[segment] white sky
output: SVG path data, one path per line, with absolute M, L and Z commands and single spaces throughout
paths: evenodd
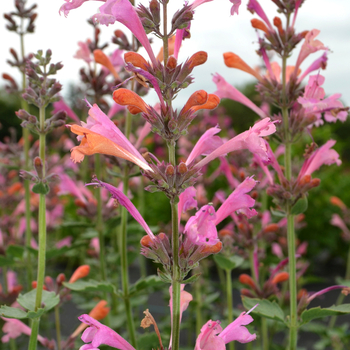
M 203 50 L 208 52 L 209 56 L 207 63 L 194 70 L 195 83 L 181 93 L 177 103 L 183 102 L 195 90 L 204 89 L 210 92 L 215 91 L 215 84 L 211 81 L 213 73 L 217 72 L 225 77 L 232 85 L 239 86 L 254 79 L 245 73 L 226 67 L 223 62 L 222 53 L 229 51 L 234 52 L 252 66 L 256 65 L 260 62 L 255 52 L 257 48 L 257 39 L 255 31 L 250 24 L 250 20 L 257 17 L 246 10 L 247 0 L 242 0 L 242 4 L 238 15 L 230 16 L 231 3 L 227 0 L 214 0 L 197 8 L 191 30 L 192 39 L 184 41 L 178 60 L 183 61 L 189 56 L 198 51 Z M 44 50 L 51 48 L 53 52 L 52 62 L 62 61 L 64 67 L 57 76 L 58 80 L 64 85 L 63 95 L 67 89 L 67 83 L 72 82 L 79 83 L 79 70 L 86 62 L 72 58 L 78 48 L 77 41 L 83 41 L 92 36 L 91 26 L 85 21 L 94 14 L 103 3 L 99 1 L 90 1 L 85 3 L 78 9 L 72 10 L 67 18 L 57 13 L 64 0 L 28 0 L 29 5 L 37 2 L 39 15 L 36 21 L 36 32 L 26 36 L 26 52 L 36 52 L 39 48 Z M 325 88 L 326 94 L 342 93 L 342 99 L 345 104 L 350 104 L 350 38 L 350 0 L 307 0 L 300 10 L 296 25 L 297 32 L 316 28 L 322 30 L 318 38 L 332 50 L 329 56 L 327 69 L 321 73 L 326 76 Z M 1 37 L 0 73 L 8 72 L 19 81 L 20 77 L 16 70 L 7 64 L 6 60 L 10 58 L 9 48 L 13 46 L 19 53 L 19 39 L 17 35 L 5 29 L 5 21 L 2 14 L 13 11 L 13 0 L 1 0 L 0 39 Z M 109 42 L 114 29 L 122 29 L 126 34 L 128 30 L 122 25 L 117 23 L 109 27 L 101 26 L 102 33 L 101 42 Z M 276 15 L 275 6 L 271 0 L 259 0 L 271 20 Z M 179 0 L 170 0 L 170 14 L 174 13 L 176 6 L 181 7 L 183 2 Z M 306 69 L 311 62 L 323 53 L 319 52 L 315 54 L 305 62 L 301 68 Z M 158 53 L 160 46 L 155 37 L 154 52 Z M 111 43 L 106 52 L 111 53 L 117 46 Z M 147 98 L 150 103 L 156 100 L 152 94 Z M 295 63 L 295 55 L 289 61 L 290 66 Z M 150 0 L 141 0 L 142 4 L 147 5 Z M 0 86 L 5 84 L 0 80 Z

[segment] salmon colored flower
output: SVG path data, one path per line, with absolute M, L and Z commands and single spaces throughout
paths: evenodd
M 149 111 L 149 107 L 148 106 L 139 95 L 132 91 L 124 88 L 120 88 L 120 89 L 114 91 L 113 96 L 114 101 L 119 105 L 128 106 L 128 110 L 133 114 L 136 114 L 141 112 L 146 113 L 150 112 Z
M 97 49 L 93 51 L 95 62 L 100 64 L 107 68 L 113 75 L 116 79 L 120 80 L 120 78 L 112 63 L 108 57 L 102 50 L 98 49 Z
M 71 277 L 69 281 L 69 283 L 73 283 L 80 279 L 85 277 L 89 274 L 90 270 L 90 266 L 88 265 L 81 265 L 75 270 Z

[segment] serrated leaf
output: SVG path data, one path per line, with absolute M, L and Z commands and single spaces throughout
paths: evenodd
M 213 258 L 219 267 L 224 270 L 232 270 L 236 268 L 241 265 L 244 261 L 244 260 L 242 257 L 234 255 L 234 256 L 227 257 L 221 254 L 215 254 Z
M 319 307 L 313 308 L 306 310 L 301 314 L 302 324 L 309 322 L 314 319 L 321 318 L 329 316 L 335 316 L 350 313 L 350 304 L 343 304 L 336 306 L 334 305 L 328 308 L 323 308 Z
M 75 291 L 79 291 L 94 292 L 98 291 L 112 293 L 116 293 L 116 289 L 114 285 L 110 283 L 106 282 L 103 282 L 90 279 L 89 281 L 85 281 L 79 280 L 78 281 L 73 283 L 63 282 L 63 285 L 69 289 Z
M 285 316 L 283 311 L 280 307 L 275 301 L 271 302 L 271 301 L 265 299 L 249 298 L 245 296 L 242 296 L 242 300 L 244 307 L 248 310 L 250 309 L 257 304 L 260 304 L 251 312 L 261 316 L 272 319 L 277 320 L 284 322 L 285 320 Z
M 163 285 L 163 281 L 157 276 L 156 275 L 152 275 L 145 278 L 142 278 L 137 281 L 130 287 L 129 294 L 131 295 L 148 288 L 151 287 L 160 286 L 158 285 Z
M 188 284 L 193 283 L 197 281 L 201 275 L 201 273 L 200 273 L 193 275 L 187 279 L 182 281 L 181 282 L 181 283 L 186 284 Z
M 306 211 L 308 207 L 308 200 L 306 195 L 304 194 L 301 198 L 297 200 L 296 204 L 292 207 L 291 214 L 293 215 L 297 215 L 302 213 Z
M 35 311 L 36 289 L 34 289 L 29 292 L 25 294 L 20 294 L 18 298 L 17 297 L 17 301 L 21 306 L 30 311 Z M 43 290 L 42 293 L 42 305 L 45 312 L 49 310 L 58 304 L 60 300 L 58 295 L 55 294 L 55 292 L 50 292 Z
M 24 311 L 18 308 L 11 307 L 4 305 L 0 307 L 0 316 L 3 317 L 19 319 L 22 319 L 27 318 L 27 313 Z
M 50 189 L 48 185 L 41 182 L 37 184 L 35 184 L 32 188 L 32 190 L 34 193 L 41 194 L 45 195 L 49 193 Z

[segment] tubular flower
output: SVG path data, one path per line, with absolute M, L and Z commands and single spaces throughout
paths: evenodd
M 223 330 L 220 325 L 220 321 L 215 321 L 209 320 L 201 329 L 200 335 L 198 335 L 196 343 L 195 350 L 225 350 L 225 344 L 235 340 L 241 343 L 247 343 L 252 341 L 256 339 L 256 334 L 251 334 L 245 326 L 253 322 L 253 318 L 249 314 L 257 305 L 247 312 L 243 312 L 237 319 L 230 324 Z
M 266 118 L 266 114 L 243 94 L 227 82 L 222 76 L 217 73 L 213 76 L 213 80 L 217 87 L 217 91 L 215 91 L 215 95 L 219 96 L 221 98 L 228 98 L 243 104 L 254 111 L 256 113 L 262 118 Z
M 253 13 L 257 13 L 257 14 L 267 25 L 270 30 L 271 31 L 273 32 L 274 30 L 269 20 L 259 3 L 255 0 L 249 0 L 249 2 L 247 6 L 248 10 Z
M 80 279 L 85 277 L 89 274 L 90 270 L 90 266 L 88 265 L 81 265 L 75 270 L 71 277 L 69 281 L 69 283 L 73 283 Z
M 102 50 L 97 49 L 93 51 L 95 62 L 100 64 L 107 68 L 113 75 L 115 78 L 120 80 L 120 78 L 112 63 L 108 57 Z
M 238 15 L 239 6 L 241 5 L 241 0 L 231 0 L 229 1 L 233 4 L 230 11 L 231 15 L 233 16 L 235 12 Z
M 89 343 L 82 346 L 79 350 L 96 350 L 99 346 L 103 344 L 122 350 L 135 350 L 133 346 L 117 333 L 108 327 L 102 324 L 93 318 L 86 314 L 79 316 L 79 320 L 89 326 L 84 332 L 81 338 L 85 343 Z
M 148 106 L 139 95 L 132 91 L 127 89 L 121 88 L 122 89 L 115 90 L 113 94 L 113 98 L 116 103 L 120 105 L 127 106 L 128 106 L 129 111 L 133 114 L 137 114 L 141 112 L 146 113 L 150 112 L 149 111 L 149 107 Z
M 260 75 L 237 55 L 231 52 L 227 52 L 223 54 L 225 64 L 227 67 L 234 68 L 241 70 L 250 74 L 254 76 L 257 80 L 261 81 L 262 79 Z

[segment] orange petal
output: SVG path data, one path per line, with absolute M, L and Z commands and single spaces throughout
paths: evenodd
M 252 276 L 250 276 L 246 274 L 241 274 L 239 277 L 239 282 L 243 284 L 251 286 L 253 288 L 255 288 L 255 283 L 251 277 Z
M 287 272 L 280 272 L 282 273 L 278 273 L 272 280 L 273 285 L 274 284 L 281 283 L 288 280 L 289 278 L 289 273 Z
M 189 60 L 189 68 L 192 69 L 197 66 L 204 64 L 207 60 L 208 54 L 204 51 L 199 51 L 191 56 Z
M 231 52 L 227 52 L 223 54 L 225 64 L 229 67 L 238 69 L 248 73 L 252 75 L 257 78 L 260 82 L 261 76 L 252 68 L 237 55 Z
M 20 191 L 23 187 L 23 186 L 20 182 L 16 182 L 7 189 L 7 193 L 10 195 L 14 195 L 13 194 Z
M 343 210 L 347 209 L 346 208 L 346 205 L 345 205 L 342 200 L 335 196 L 332 196 L 330 199 L 330 203 L 337 206 Z
M 124 60 L 126 63 L 130 63 L 134 65 L 135 66 L 147 71 L 147 66 L 149 66 L 149 65 L 145 59 L 139 54 L 135 52 L 128 52 L 124 54 Z
M 71 158 L 73 162 L 81 162 L 84 158 L 85 155 L 90 155 L 98 153 L 103 154 L 119 157 L 134 163 L 143 169 L 153 171 L 147 164 L 123 148 L 107 138 L 92 131 L 88 129 L 81 127 L 77 125 L 71 125 L 71 131 L 78 135 L 84 135 L 80 145 L 76 146 L 71 149 Z
M 260 20 L 255 18 L 256 19 L 252 19 L 251 22 L 253 28 L 262 30 L 263 31 L 267 34 L 269 34 L 268 28 L 266 27 L 265 23 Z
M 220 98 L 217 95 L 213 94 L 209 94 L 207 102 L 202 105 L 198 105 L 191 108 L 192 111 L 197 111 L 203 109 L 214 109 L 218 106 L 220 102 Z
M 198 90 L 192 94 L 183 108 L 181 112 L 182 113 L 183 113 L 187 112 L 190 108 L 194 108 L 194 106 L 201 105 L 202 105 L 207 102 L 208 98 L 208 94 L 206 91 L 202 90 Z
M 120 78 L 114 67 L 112 63 L 108 57 L 102 50 L 97 49 L 93 51 L 95 62 L 100 64 L 104 66 L 112 73 L 115 78 L 120 80 Z
M 81 265 L 75 270 L 71 277 L 69 281 L 69 283 L 73 283 L 79 279 L 86 277 L 89 273 L 90 271 L 90 266 L 88 265 Z
M 123 105 L 136 107 L 142 111 L 142 112 L 147 113 L 149 112 L 149 108 L 147 104 L 143 101 L 143 99 L 134 92 L 127 89 L 121 88 L 122 89 L 115 90 L 113 94 L 113 97 L 114 101 L 120 105 Z

